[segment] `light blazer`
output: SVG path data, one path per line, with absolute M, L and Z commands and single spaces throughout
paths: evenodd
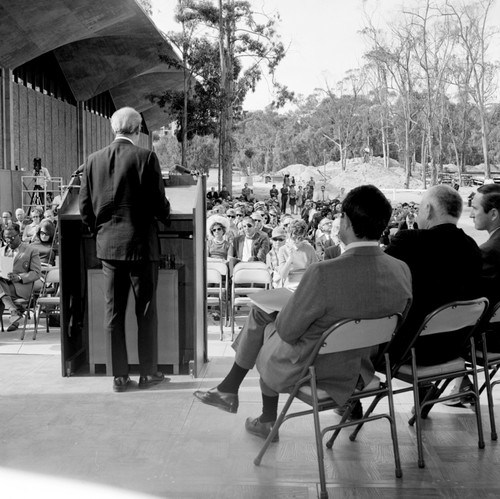
M 159 260 L 159 244 L 157 232 L 157 220 L 166 222 L 170 212 L 170 205 L 165 196 L 165 191 L 158 159 L 154 152 L 137 146 L 125 139 L 119 138 L 103 149 L 90 155 L 83 169 L 79 199 L 81 216 L 83 221 L 97 237 L 96 242 L 97 258 L 107 260 L 142 260 L 155 261 Z
M 18 297 L 25 299 L 29 299 L 32 287 L 32 283 L 36 281 L 40 278 L 41 268 L 41 264 L 38 250 L 34 247 L 25 243 L 21 243 L 18 248 L 18 251 L 14 258 L 13 267 L 13 274 L 19 274 L 23 282 L 13 282 Z M 2 255 L 5 255 L 6 247 L 1 247 Z
M 278 315 L 276 321 L 266 328 L 264 344 L 260 351 L 256 364 L 264 383 L 277 392 L 287 391 L 297 380 L 309 355 L 321 334 L 338 320 L 349 318 L 374 318 L 396 313 L 403 313 L 411 297 L 411 276 L 407 265 L 387 255 L 377 246 L 351 248 L 336 258 L 311 265 L 304 274 L 297 289 L 285 307 Z M 326 355 L 317 361 L 316 366 L 320 387 L 325 388 L 338 404 L 342 405 L 353 392 L 361 375 L 366 384 L 372 379 L 374 372 L 372 361 L 374 349 L 367 348 L 359 350 Z

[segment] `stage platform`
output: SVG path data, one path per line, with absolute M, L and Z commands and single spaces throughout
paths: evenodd
M 263 441 L 244 432 L 245 417 L 259 415 L 261 408 L 258 374 L 253 370 L 242 385 L 238 415 L 229 414 L 202 404 L 192 396 L 193 390 L 215 386 L 227 372 L 234 360 L 229 341 L 220 342 L 218 325 L 212 322 L 209 328 L 209 364 L 203 379 L 193 379 L 190 375 L 170 376 L 170 381 L 149 390 L 138 390 L 136 385 L 128 392 L 119 394 L 112 392 L 112 378 L 104 376 L 61 377 L 59 331 L 53 328 L 48 335 L 43 329 L 33 342 L 29 331 L 24 342 L 18 341 L 19 333 L 0 333 L 0 460 L 1 496 L 7 499 L 32 497 L 56 499 L 60 497 L 131 498 L 288 498 L 312 499 L 318 496 L 318 479 L 312 421 L 309 417 L 293 420 L 282 427 L 279 443 L 273 444 L 259 468 L 252 464 Z M 455 409 L 444 406 L 435 407 L 425 424 L 424 439 L 427 466 L 424 470 L 417 467 L 414 429 L 407 425 L 412 405 L 410 394 L 396 398 L 403 479 L 395 479 L 389 432 L 386 421 L 379 421 L 362 430 L 356 443 L 349 441 L 347 432 L 342 433 L 333 450 L 325 453 L 328 489 L 331 498 L 491 498 L 500 496 L 500 478 L 498 472 L 500 444 L 490 440 L 485 396 L 482 401 L 486 448 L 478 450 L 473 411 L 469 409 Z M 339 418 L 332 414 L 323 414 L 322 419 Z M 500 402 L 500 389 L 495 399 Z

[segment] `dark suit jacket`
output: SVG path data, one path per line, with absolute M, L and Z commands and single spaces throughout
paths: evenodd
M 472 299 L 480 296 L 481 255 L 478 247 L 474 240 L 453 224 L 442 224 L 426 230 L 403 230 L 394 235 L 390 244 L 386 249 L 386 253 L 407 263 L 412 273 L 413 301 L 408 315 L 390 352 L 392 361 L 399 359 L 426 315 L 438 307 L 452 301 Z M 418 362 L 424 364 L 444 362 L 458 355 L 463 338 L 455 332 L 423 337 L 418 340 L 416 346 Z
M 411 276 L 408 267 L 403 263 L 387 255 L 377 246 L 353 247 L 337 258 L 313 264 L 306 270 L 296 290 L 275 321 L 266 328 L 264 343 L 259 353 L 256 364 L 264 383 L 277 392 L 287 391 L 296 381 L 309 355 L 321 334 L 338 320 L 349 318 L 374 318 L 396 313 L 403 313 L 411 296 Z M 371 358 L 373 353 L 371 347 L 321 356 L 315 364 L 320 387 L 325 388 L 338 404 L 342 405 L 353 392 L 360 376 L 366 384 L 373 378 L 374 370 Z
M 256 232 L 254 236 L 251 248 L 251 253 L 252 255 L 250 261 L 257 261 L 266 262 L 266 256 L 270 249 L 270 244 L 269 237 L 264 232 Z M 241 260 L 243 252 L 243 246 L 245 239 L 245 235 L 240 235 L 235 237 L 229 251 L 228 256 Z
M 490 237 L 480 248 L 482 259 L 482 290 L 484 294 L 490 301 L 490 305 L 493 305 L 500 300 L 500 229 L 497 229 Z
M 83 221 L 97 237 L 97 258 L 107 260 L 138 260 L 155 261 L 159 260 L 159 244 L 157 232 L 157 219 L 166 223 L 170 210 L 170 205 L 165 196 L 165 191 L 158 159 L 154 152 L 136 146 L 126 139 L 119 138 L 105 148 L 90 155 L 85 165 L 82 176 L 80 192 L 80 210 Z
M 330 246 L 325 249 L 324 258 L 324 260 L 327 260 L 335 258 L 341 255 L 341 249 L 340 245 L 335 244 L 331 246 Z

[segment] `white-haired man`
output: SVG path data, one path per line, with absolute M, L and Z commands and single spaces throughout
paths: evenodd
M 111 119 L 111 125 L 116 137 L 112 144 L 90 155 L 83 169 L 80 193 L 80 209 L 83 221 L 96 236 L 97 257 L 101 260 L 105 279 L 105 332 L 111 336 L 112 364 L 114 379 L 113 390 L 119 392 L 125 391 L 130 383 L 125 334 L 125 316 L 129 292 L 132 285 L 136 302 L 135 310 L 138 324 L 138 348 L 140 369 L 139 388 L 147 388 L 162 381 L 164 377 L 162 373 L 157 371 L 157 320 L 156 295 L 159 261 L 159 243 L 157 231 L 157 220 L 165 222 L 169 216 L 170 206 L 166 199 L 158 158 L 154 152 L 138 147 L 142 118 L 134 108 L 127 107 L 116 110 Z

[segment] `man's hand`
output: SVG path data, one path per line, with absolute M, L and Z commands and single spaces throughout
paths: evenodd
M 13 282 L 21 282 L 21 278 L 19 274 L 9 273 L 7 278 Z

